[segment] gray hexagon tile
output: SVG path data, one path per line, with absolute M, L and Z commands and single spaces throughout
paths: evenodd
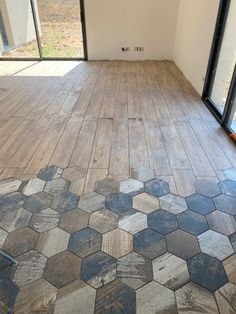
M 207 222 L 204 216 L 197 213 L 193 211 L 189 210 L 186 211 L 181 213 L 177 216 L 179 227 L 181 229 L 190 233 L 195 234 L 193 235 L 198 235 L 204 232 L 209 229 Z
M 101 233 L 106 233 L 112 230 L 117 228 L 118 224 L 118 215 L 111 211 L 106 209 L 101 209 L 91 214 L 89 222 L 89 226 L 95 230 Z
M 198 193 L 207 196 L 211 198 L 215 197 L 220 194 L 221 194 L 221 191 L 217 184 L 206 180 L 199 180 L 195 182 L 194 181 L 194 186 L 196 193 Z
M 189 209 L 198 213 L 204 215 L 208 214 L 215 210 L 215 206 L 211 198 L 208 197 L 200 194 L 194 194 L 186 198 L 186 202 Z
M 63 172 L 63 169 L 60 168 L 55 166 L 50 166 L 40 170 L 38 174 L 38 177 L 43 180 L 46 181 L 50 181 L 55 179 L 60 178 Z
M 24 208 L 27 209 L 33 213 L 34 213 L 41 210 L 46 209 L 50 207 L 53 199 L 53 196 L 44 192 L 40 192 L 26 198 L 26 200 L 24 204 Z
M 158 210 L 148 215 L 148 226 L 152 229 L 161 233 L 165 235 L 174 231 L 178 229 L 178 226 L 177 219 L 176 215 L 170 213 L 164 210 Z
M 102 180 L 96 182 L 95 185 L 94 191 L 102 195 L 107 196 L 116 193 L 120 192 L 119 191 L 119 182 L 111 178 L 106 178 Z
M 123 181 L 120 184 L 120 192 L 123 193 L 127 194 L 134 195 L 138 194 L 142 192 L 144 188 L 144 186 L 143 182 L 130 178 L 130 179 Z
M 227 179 L 234 181 L 236 181 L 236 168 L 230 168 L 232 169 L 225 170 L 224 173 Z
M 41 278 L 42 278 L 43 273 L 46 265 L 47 259 L 47 258 L 38 252 L 36 251 L 31 251 L 29 252 L 24 254 L 18 257 L 17 260 L 18 264 L 13 277 L 13 282 L 15 282 L 17 286 L 21 287 L 26 285 Z
M 186 210 L 187 209 L 187 205 L 185 199 L 179 196 L 172 194 L 169 193 L 161 197 L 160 198 L 160 205 L 161 209 L 163 209 L 171 213 L 176 214 L 180 213 Z
M 231 314 L 236 313 L 236 301 L 235 303 L 236 297 L 236 285 L 233 285 L 232 283 L 228 283 L 215 292 L 215 296 L 220 313 L 221 314 Z
M 153 170 L 149 168 L 142 166 L 141 166 L 137 168 L 134 168 L 131 170 L 131 174 L 132 178 L 142 182 L 146 182 L 151 180 L 155 178 L 155 174 Z
M 8 233 L 4 230 L 0 228 L 0 247 L 1 249 L 7 237 Z
M 137 253 L 133 252 L 123 257 L 118 260 L 117 269 L 117 278 L 121 280 L 121 281 L 134 289 L 137 289 L 142 286 L 151 281 L 152 281 L 153 277 L 152 268 L 152 264 L 150 260 Z
M 34 194 L 41 192 L 42 192 L 45 186 L 46 182 L 38 178 L 34 178 L 28 181 L 23 182 L 20 188 L 20 191 L 24 194 L 28 196 Z
M 54 310 L 54 314 L 62 314 L 69 313 L 73 314 L 81 310 L 86 314 L 90 314 L 94 313 L 95 300 L 96 294 L 96 290 L 83 282 L 78 280 L 71 283 L 60 289 L 59 289 L 56 301 Z
M 82 196 L 81 196 L 79 203 L 79 208 L 89 213 L 92 213 L 98 210 L 103 208 L 105 203 L 105 198 L 104 196 L 94 192 L 89 193 Z
M 236 232 L 229 237 L 231 244 L 235 251 L 236 253 Z
M 67 249 L 67 248 L 69 241 L 70 236 L 68 233 L 63 230 L 59 228 L 55 228 L 41 234 L 38 240 L 36 248 L 38 251 L 48 257 L 50 257 L 59 253 Z
M 142 193 L 134 197 L 133 198 L 133 207 L 138 210 L 146 214 L 150 213 L 158 209 L 159 209 L 160 205 L 159 200 L 158 198 L 147 193 Z
M 129 210 L 125 212 L 124 212 L 122 216 L 119 220 L 118 225 L 119 228 L 132 234 L 134 234 L 148 227 L 147 222 L 147 215 L 144 214 L 140 212 L 138 212 L 134 210 Z
M 70 182 L 62 178 L 58 178 L 51 181 L 49 181 L 46 183 L 44 191 L 54 196 L 55 196 L 64 192 L 67 192 L 69 190 Z
M 155 314 L 160 313 L 177 314 L 177 308 L 175 299 L 174 292 L 163 286 L 154 281 L 153 281 L 137 290 L 136 295 L 137 301 L 137 314 Z
M 176 297 L 178 312 L 180 314 L 186 314 L 184 313 L 193 314 L 199 313 L 212 314 L 217 314 L 218 312 L 217 306 L 214 297 L 212 293 L 205 289 L 204 289 L 193 283 L 190 283 L 179 289 L 176 293 Z
M 0 196 L 14 192 L 16 192 L 19 188 L 22 182 L 19 180 L 14 178 L 10 178 L 5 180 L 0 181 Z
M 81 267 L 81 272 L 80 277 L 82 280 L 90 285 L 95 288 L 99 288 L 103 286 L 116 279 L 116 272 L 117 260 L 114 258 L 102 252 L 98 252 L 83 259 Z
M 218 233 L 212 230 L 208 230 L 200 235 L 198 237 L 199 244 L 202 252 L 207 254 L 220 260 L 223 260 L 228 257 L 234 253 L 234 251 L 228 237 L 224 235 Z
M 187 265 L 186 261 L 176 256 L 169 253 L 167 253 L 153 260 L 153 272 L 154 280 L 172 290 L 176 290 L 181 287 L 185 284 L 190 281 L 190 279 Z
M 73 233 L 87 227 L 89 222 L 89 214 L 79 209 L 73 209 L 61 215 L 60 223 L 59 224 L 60 228 L 68 232 L 69 233 Z
M 213 199 L 214 202 L 217 209 L 224 212 L 228 214 L 235 215 L 236 215 L 236 202 L 234 197 L 229 196 L 225 194 L 221 194 Z
M 17 208 L 15 209 L 10 209 L 8 210 L 4 213 L 0 214 L 0 228 L 4 229 L 5 231 L 10 232 L 17 230 L 18 230 L 27 226 L 31 218 L 32 214 L 32 213 L 27 210 L 23 208 Z
M 169 193 L 170 193 L 170 188 L 169 183 L 164 181 L 160 179 L 158 180 L 152 180 L 148 182 L 145 183 L 145 192 L 146 192 L 156 197 L 160 197 L 165 195 Z
M 40 233 L 50 230 L 57 227 L 60 219 L 60 214 L 50 208 L 48 208 L 33 214 L 31 221 L 30 219 L 30 221 L 29 226 L 36 231 Z
M 211 229 L 215 231 L 223 234 L 228 236 L 236 232 L 236 221 L 234 217 L 223 212 L 217 210 L 206 216 L 208 224 Z
M 20 193 L 16 192 L 12 193 L 9 194 L 5 195 L 4 194 L 1 198 L 0 196 L 0 211 L 6 211 L 10 209 L 15 209 L 23 206 L 24 202 L 25 202 L 26 196 Z
M 219 186 L 221 190 L 224 194 L 226 194 L 230 196 L 236 197 L 236 181 L 228 180 L 226 180 L 224 181 L 220 183 L 219 182 Z
M 123 193 L 116 193 L 106 197 L 105 206 L 108 209 L 118 214 L 119 214 L 127 210 L 132 208 L 132 197 Z
M 9 314 L 13 313 L 12 310 L 12 309 L 14 306 L 17 295 L 19 291 L 19 288 L 8 278 L 2 278 L 0 281 L 0 309 L 1 313 L 5 314 L 5 313 Z
M 69 192 L 65 192 L 54 197 L 54 199 L 51 206 L 52 208 L 61 213 L 64 213 L 73 209 L 78 208 L 79 200 L 79 196 Z

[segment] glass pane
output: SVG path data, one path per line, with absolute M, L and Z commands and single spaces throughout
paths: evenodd
M 236 135 L 236 96 L 235 94 L 233 106 L 231 111 L 229 119 L 229 123 L 228 123 L 231 128 L 234 132 Z
M 44 57 L 62 58 L 66 57 L 68 58 L 77 57 L 83 58 L 83 53 L 82 30 L 80 18 L 80 0 L 37 0 L 37 3 L 39 15 L 39 26 L 41 38 L 41 42 L 43 54 Z
M 227 22 L 223 39 L 221 50 L 215 76 L 213 88 L 211 95 L 212 100 L 220 111 L 223 113 L 231 81 L 236 60 L 236 38 L 235 34 L 236 26 L 236 1 L 231 1 L 228 18 L 227 17 Z
M 33 20 L 32 11 L 30 0 L 20 0 L 16 1 L 8 0 L 0 1 L 0 56 L 10 58 L 38 58 L 39 56 L 34 24 Z

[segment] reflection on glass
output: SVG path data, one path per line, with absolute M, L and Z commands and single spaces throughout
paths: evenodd
M 42 49 L 44 57 L 50 57 L 54 58 L 61 57 L 66 57 L 70 58 L 73 57 L 77 58 L 79 57 L 83 58 L 83 53 L 82 30 L 80 18 L 80 0 L 38 0 L 34 2 L 37 3 L 39 17 L 39 30 L 41 38 Z
M 223 39 L 221 50 L 217 67 L 212 91 L 211 98 L 216 105 L 219 110 L 223 113 L 228 93 L 233 73 L 234 68 L 236 61 L 236 38 L 235 34 L 236 26 L 236 1 L 231 1 L 228 18 L 227 17 L 227 22 Z
M 232 109 L 230 114 L 229 121 L 229 125 L 236 135 L 236 95 L 235 95 Z
M 13 1 L 9 0 L 0 1 L 0 57 L 15 58 L 28 58 L 39 57 L 33 18 L 31 5 L 29 0 Z

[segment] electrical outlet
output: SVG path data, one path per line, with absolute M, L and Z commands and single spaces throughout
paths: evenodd
M 144 47 L 135 47 L 135 49 L 133 50 L 141 52 L 144 51 Z
M 130 48 L 128 47 L 123 47 L 122 46 L 121 51 L 124 52 L 130 51 Z

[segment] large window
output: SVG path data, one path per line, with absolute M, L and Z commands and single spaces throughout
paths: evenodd
M 210 61 L 209 65 L 207 78 L 204 90 L 203 98 L 209 106 L 223 126 L 229 131 L 236 134 L 236 101 L 235 97 L 236 91 L 236 78 L 235 80 L 236 72 L 236 38 L 235 34 L 236 26 L 236 1 L 222 0 L 220 6 L 214 39 Z
M 0 0 L 0 57 L 7 59 L 52 59 L 56 58 L 65 59 L 82 59 L 86 58 L 86 43 L 83 0 Z

